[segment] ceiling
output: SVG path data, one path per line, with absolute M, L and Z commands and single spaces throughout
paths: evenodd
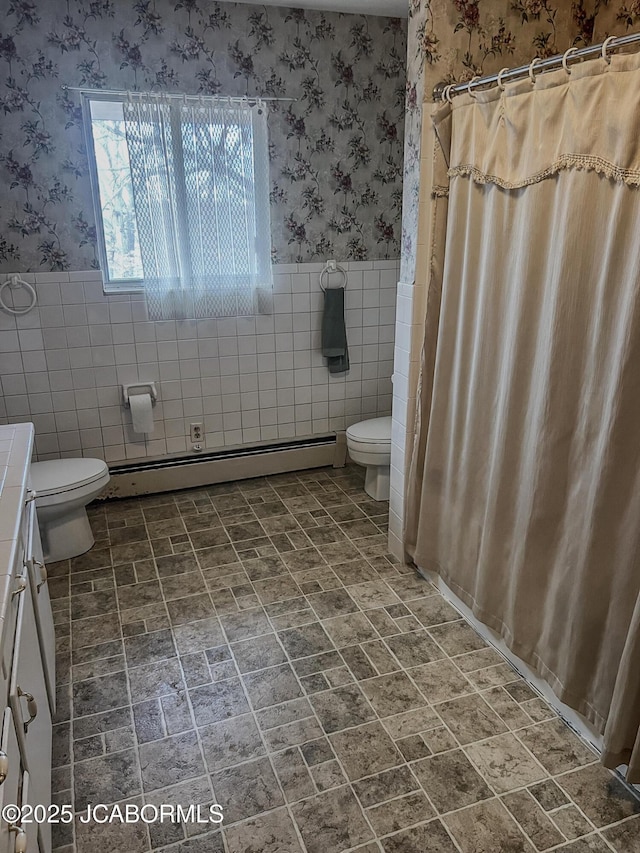
M 397 17 L 408 17 L 408 0 L 266 0 L 266 5 L 282 6 L 357 14 L 379 15 Z M 236 2 L 255 3 L 255 0 L 236 0 Z

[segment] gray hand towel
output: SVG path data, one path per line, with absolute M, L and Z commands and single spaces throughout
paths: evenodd
M 330 373 L 341 373 L 349 370 L 349 360 L 344 313 L 344 298 L 345 292 L 344 288 L 331 288 L 327 287 L 324 293 L 324 305 L 322 321 L 322 355 L 327 358 L 327 365 Z

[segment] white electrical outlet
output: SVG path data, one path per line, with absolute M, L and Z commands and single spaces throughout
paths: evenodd
M 190 437 L 192 443 L 201 442 L 203 439 L 203 424 L 200 422 L 190 423 Z

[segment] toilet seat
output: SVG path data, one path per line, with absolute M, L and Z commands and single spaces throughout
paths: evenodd
M 38 462 L 31 464 L 31 475 L 32 485 L 38 497 L 47 497 L 61 494 L 82 488 L 103 478 L 108 474 L 108 466 L 103 460 L 88 458 L 70 458 Z
M 376 445 L 386 450 L 390 448 L 391 440 L 392 418 L 388 416 L 361 421 L 347 428 L 346 434 L 349 441 L 354 447 L 361 447 L 364 451 L 373 452 Z

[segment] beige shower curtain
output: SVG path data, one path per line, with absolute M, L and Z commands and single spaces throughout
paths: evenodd
M 434 252 L 443 251 L 442 295 L 433 259 L 418 415 L 407 489 L 405 547 L 418 566 L 438 572 L 480 619 L 503 636 L 509 647 L 547 679 L 560 699 L 586 716 L 604 734 L 606 766 L 629 765 L 628 780 L 640 782 L 640 139 L 640 60 L 635 56 L 613 56 L 610 66 L 601 59 L 548 75 L 479 94 L 475 101 L 465 94 L 434 112 L 435 133 L 448 167 L 449 190 L 446 239 Z

